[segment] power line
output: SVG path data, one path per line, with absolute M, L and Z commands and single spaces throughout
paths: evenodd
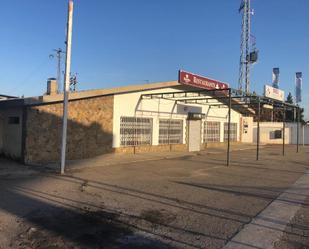
M 43 62 L 41 63 L 33 70 L 21 81 L 20 82 L 17 86 L 13 87 L 9 92 L 10 92 L 14 93 L 17 89 L 22 90 L 24 90 L 27 85 L 28 87 L 29 80 L 31 79 L 38 74 L 41 70 L 43 68 L 50 62 L 48 60 L 47 62 L 45 58 Z

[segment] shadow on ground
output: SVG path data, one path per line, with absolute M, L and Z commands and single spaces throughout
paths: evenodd
M 109 192 L 118 197 L 125 196 L 134 200 L 138 206 L 141 202 L 150 202 L 154 210 L 144 210 L 138 215 L 133 215 L 129 212 L 117 212 L 107 208 L 102 204 L 93 202 L 89 203 L 81 198 L 75 198 L 67 193 L 63 196 L 41 189 L 24 184 L 26 179 L 10 181 L 1 178 L 0 191 L 1 198 L 0 209 L 14 215 L 27 222 L 20 222 L 18 234 L 12 242 L 11 248 L 25 249 L 84 248 L 137 249 L 162 249 L 177 248 L 168 244 L 174 242 L 182 248 L 200 248 L 194 240 L 187 242 L 185 235 L 188 234 L 194 238 L 217 241 L 224 245 L 234 234 L 212 233 L 204 222 L 200 230 L 187 226 L 180 226 L 172 222 L 177 218 L 173 212 L 164 212 L 154 209 L 162 204 L 168 210 L 174 210 L 188 212 L 192 215 L 208 216 L 222 222 L 235 222 L 240 229 L 252 220 L 256 214 L 223 206 L 213 206 L 207 202 L 199 202 L 195 199 L 177 198 L 177 195 L 169 195 L 165 192 L 160 193 L 130 185 L 124 186 L 119 182 L 111 183 L 107 181 L 88 179 L 74 175 L 60 176 L 48 173 L 40 172 L 28 179 L 31 183 L 42 177 L 64 182 L 68 185 L 80 186 L 101 192 Z M 215 193 L 234 198 L 236 201 L 247 198 L 257 199 L 266 205 L 286 190 L 285 185 L 266 186 L 250 183 L 244 184 L 221 182 L 223 184 L 206 183 L 181 178 L 172 181 L 168 176 L 165 181 L 172 184 L 172 188 L 198 191 L 203 194 L 208 193 Z M 222 174 L 226 177 L 234 175 L 237 180 L 240 176 L 249 178 L 257 171 L 262 172 L 264 176 L 284 174 L 290 175 L 293 179 L 304 173 L 307 168 L 305 163 L 294 160 L 295 168 L 268 168 L 261 162 L 243 162 L 239 160 L 233 167 L 216 169 L 216 174 Z M 218 159 L 208 157 L 206 162 L 201 162 L 199 156 L 191 157 L 182 157 L 181 161 L 191 162 L 195 165 L 204 164 L 210 165 L 222 162 Z M 172 231 L 181 236 L 171 236 L 155 228 L 159 226 L 164 227 L 166 231 Z M 298 224 L 294 227 L 301 229 L 309 229 L 308 224 Z M 290 199 L 285 201 L 294 204 L 296 200 Z M 174 159 L 175 163 L 179 168 L 178 159 Z M 250 176 L 245 175 L 250 170 Z M 275 219 L 269 222 L 277 222 Z
M 20 222 L 18 234 L 12 242 L 11 248 L 36 249 L 77 248 L 86 248 L 127 249 L 170 249 L 171 247 L 153 239 L 145 236 L 141 233 L 136 233 L 130 225 L 126 224 L 119 219 L 119 214 L 101 210 L 91 211 L 86 207 L 78 209 L 74 206 L 67 205 L 66 207 L 62 207 L 51 204 L 11 191 L 8 191 L 4 194 L 10 198 L 3 198 L 0 204 L 0 208 L 18 216 L 22 219 L 27 221 L 27 223 Z M 24 215 L 20 204 L 27 208 L 29 206 L 34 207 L 34 210 Z

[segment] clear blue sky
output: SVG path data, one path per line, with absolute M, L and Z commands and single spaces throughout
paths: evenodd
M 172 80 L 177 80 L 177 72 L 180 68 L 217 79 L 229 82 L 233 87 L 237 87 L 239 61 L 240 23 L 241 19 L 238 10 L 241 0 L 91 0 L 75 0 L 72 71 L 78 73 L 79 90 L 110 87 L 122 85 Z M 64 47 L 67 6 L 67 0 L 26 0 L 1 0 L 0 17 L 0 30 L 1 34 L 0 45 L 0 93 L 4 94 L 29 96 L 40 95 L 44 92 L 47 78 L 56 76 L 56 61 L 48 58 L 53 48 Z M 271 82 L 272 67 L 280 67 L 281 72 L 280 85 L 286 92 L 291 91 L 294 95 L 294 78 L 296 70 L 304 73 L 303 101 L 302 105 L 307 108 L 306 115 L 309 120 L 309 14 L 309 0 L 252 0 L 252 6 L 255 10 L 252 27 L 253 33 L 257 38 L 257 46 L 260 51 L 260 62 L 253 67 L 251 88 L 262 94 L 264 84 Z

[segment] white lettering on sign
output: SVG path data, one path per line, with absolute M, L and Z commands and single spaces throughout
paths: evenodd
M 229 87 L 230 86 L 226 83 L 215 80 L 201 76 L 190 73 L 184 71 L 180 71 L 179 74 L 179 83 L 192 86 L 199 88 L 211 90 L 214 89 L 228 89 Z
M 199 78 L 194 77 L 194 83 L 201 85 L 203 85 L 207 87 L 208 88 L 216 89 L 220 89 L 219 84 L 217 83 L 211 82 L 204 80 L 203 80 Z

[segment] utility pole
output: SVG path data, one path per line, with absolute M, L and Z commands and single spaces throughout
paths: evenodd
M 49 55 L 50 59 L 52 59 L 56 57 L 57 59 L 57 78 L 58 92 L 59 94 L 61 87 L 61 66 L 62 54 L 65 54 L 65 52 L 60 48 L 56 49 L 54 49 L 55 54 L 56 55 L 52 54 Z
M 68 7 L 68 16 L 67 27 L 66 48 L 66 56 L 65 73 L 64 90 L 63 111 L 63 122 L 62 137 L 61 158 L 61 174 L 64 174 L 65 170 L 66 151 L 67 135 L 67 126 L 68 106 L 69 94 L 70 86 L 70 82 L 71 60 L 71 55 L 72 35 L 73 13 L 73 6 L 74 8 L 73 0 L 69 0 Z
M 61 88 L 61 66 L 62 54 L 66 53 L 60 48 L 56 49 L 53 50 L 56 52 L 57 62 L 57 78 L 58 88 L 58 92 Z

